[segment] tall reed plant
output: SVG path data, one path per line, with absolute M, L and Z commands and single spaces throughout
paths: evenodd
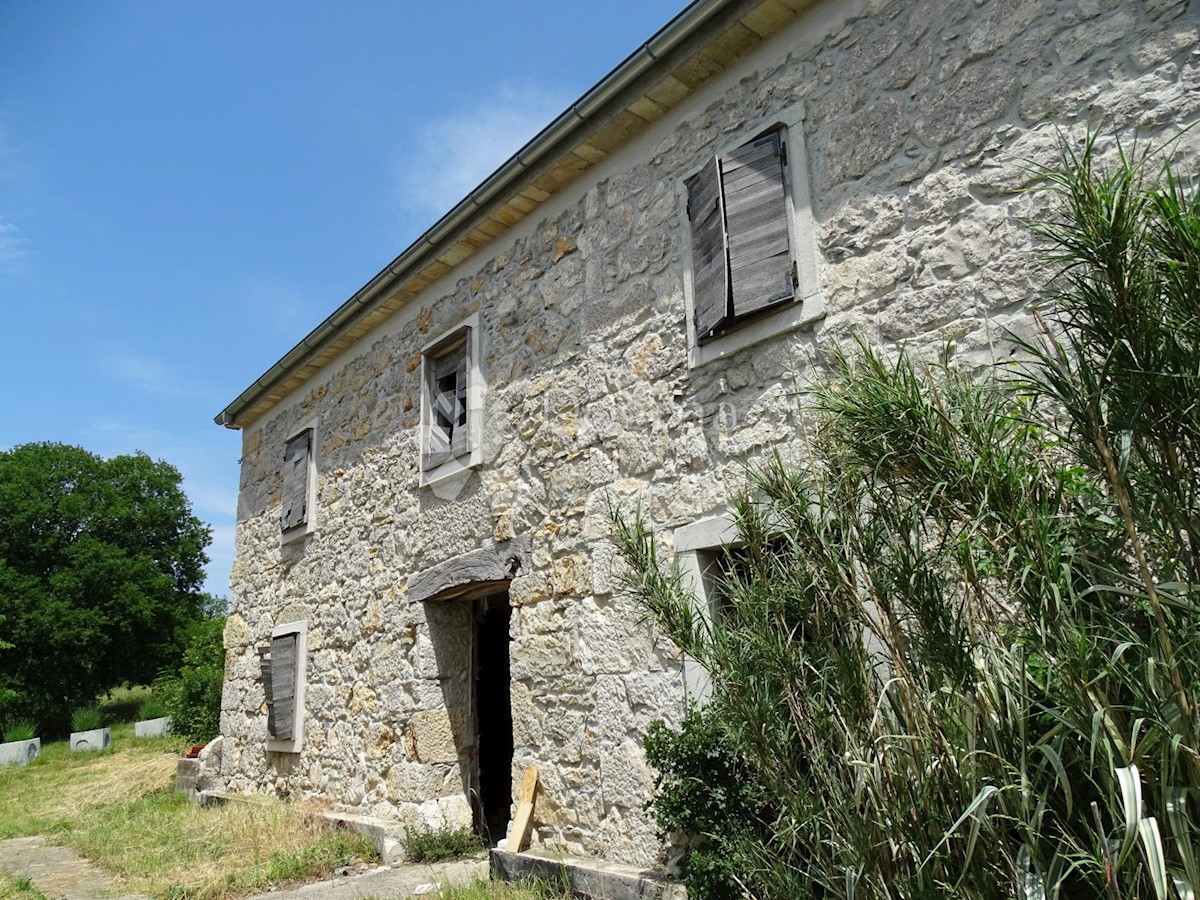
M 734 502 L 744 561 L 720 575 L 721 614 L 705 614 L 643 518 L 614 516 L 614 537 L 630 570 L 629 584 L 653 620 L 712 676 L 713 698 L 705 716 L 692 716 L 674 743 L 656 729 L 649 754 L 662 773 L 654 810 L 664 830 L 689 833 L 702 876 L 688 874 L 694 896 L 774 898 L 1192 898 L 1200 886 L 1200 759 L 1197 755 L 1200 661 L 1200 191 L 1147 149 L 1101 153 L 1094 135 L 1078 149 L 1062 144 L 1062 166 L 1045 174 L 1056 212 L 1036 227 L 1050 271 L 1040 315 L 1042 339 L 1024 343 L 1020 369 L 979 377 L 861 344 L 833 355 L 832 374 L 812 390 L 817 426 L 807 439 L 807 465 L 788 465 L 777 457 L 752 470 L 751 488 Z M 735 767 L 757 801 L 732 805 L 729 820 L 693 814 L 711 806 L 704 761 L 719 773 Z M 724 852 L 737 853 L 737 871 L 709 865 Z M 711 752 L 688 746 L 689 729 Z

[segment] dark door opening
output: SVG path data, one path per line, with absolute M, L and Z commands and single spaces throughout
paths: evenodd
M 493 847 L 504 837 L 509 823 L 512 788 L 511 770 L 514 750 L 510 696 L 509 626 L 511 610 L 507 595 L 497 595 L 479 601 L 475 647 L 475 684 L 479 794 L 475 807 L 476 826 L 481 832 L 485 830 Z

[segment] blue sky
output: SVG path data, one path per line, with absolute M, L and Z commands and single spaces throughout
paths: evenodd
M 225 595 L 232 560 L 240 436 L 212 424 L 221 408 L 527 139 L 677 12 L 683 0 L 619 0 L 575 5 L 529 0 L 523 3 L 293 2 L 75 2 L 0 0 L 0 378 L 5 386 L 0 449 L 38 440 L 78 444 L 105 456 L 141 450 L 178 466 L 196 513 L 215 528 L 207 589 Z

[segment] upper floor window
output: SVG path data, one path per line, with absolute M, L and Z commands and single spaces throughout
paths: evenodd
M 283 471 L 281 529 L 286 534 L 309 524 L 310 489 L 312 461 L 314 446 L 314 429 L 310 427 L 299 432 L 286 442 Z
M 694 281 L 694 325 L 697 344 L 707 342 L 747 318 L 769 308 L 794 299 L 798 280 L 791 253 L 790 206 L 787 196 L 787 142 L 779 128 L 751 140 L 729 153 L 716 156 L 688 183 L 688 214 L 691 225 Z
M 425 468 L 431 468 L 469 452 L 467 403 L 469 374 L 468 357 L 469 329 L 464 329 L 464 333 L 448 347 L 442 347 L 427 356 L 425 361 L 430 412 L 427 453 L 425 459 Z
M 825 313 L 818 288 L 815 238 L 804 155 L 803 109 L 796 107 L 770 123 L 761 123 L 751 137 L 717 154 L 685 182 L 692 265 L 685 283 L 689 301 L 689 366 L 696 366 L 814 321 Z
M 425 347 L 422 353 L 421 484 L 426 485 L 478 465 L 482 460 L 481 439 L 484 381 L 479 362 L 480 318 L 475 314 L 456 328 L 438 338 Z

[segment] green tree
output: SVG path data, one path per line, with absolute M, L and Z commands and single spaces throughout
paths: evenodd
M 200 591 L 211 529 L 193 515 L 176 468 L 141 453 L 104 459 L 79 447 L 35 442 L 0 453 L 0 638 L 13 646 L 0 654 L 0 697 L 9 698 L 0 718 L 32 718 L 51 728 L 64 722 L 69 710 L 122 683 L 147 683 L 162 669 L 176 665 L 181 654 L 180 628 L 209 614 L 210 598 Z
M 220 728 L 220 710 L 224 677 L 225 653 L 223 639 L 225 620 L 223 616 L 200 620 L 185 628 L 182 637 L 184 645 L 182 663 L 177 672 L 162 675 L 154 684 L 154 695 L 162 699 L 172 720 L 171 726 L 174 733 L 194 742 L 207 742 L 216 737 Z

